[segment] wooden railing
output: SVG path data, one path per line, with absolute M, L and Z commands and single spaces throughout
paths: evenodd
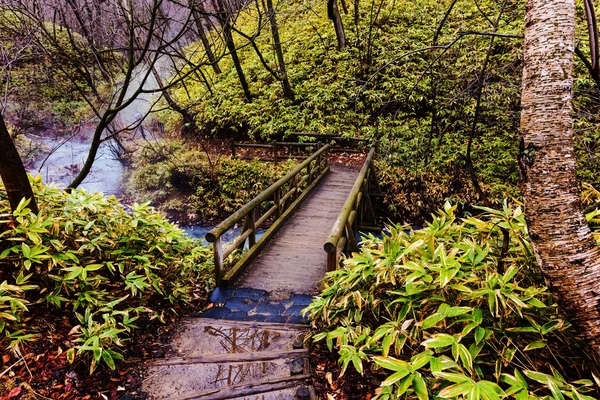
M 231 152 L 233 158 L 248 159 L 258 159 L 262 161 L 272 161 L 276 162 L 288 158 L 303 159 L 307 158 L 305 149 L 318 148 L 322 146 L 321 142 L 307 142 L 303 143 L 286 141 L 286 142 L 275 141 L 268 144 L 249 143 L 231 142 L 230 146 Z M 290 136 L 297 137 L 306 136 L 318 139 L 323 139 L 331 145 L 328 152 L 343 153 L 363 153 L 365 149 L 361 146 L 365 139 L 351 138 L 344 138 L 338 135 L 315 135 L 307 134 L 303 135 L 299 134 L 290 134 Z M 247 151 L 251 151 L 250 155 Z
M 261 193 L 225 220 L 206 235 L 206 240 L 214 245 L 214 257 L 216 284 L 220 287 L 227 286 L 243 272 L 299 205 L 319 183 L 329 170 L 328 157 L 330 146 L 326 144 L 282 178 Z M 248 249 L 230 270 L 225 271 L 224 260 L 237 249 L 243 249 L 248 240 Z M 224 248 L 222 238 L 229 230 L 243 221 L 241 232 L 228 247 Z M 259 240 L 256 240 L 256 230 L 266 223 L 272 216 L 275 220 Z M 257 215 L 259 210 L 269 207 L 261 216 Z
M 373 163 L 375 152 L 375 148 L 371 148 L 348 197 L 324 245 L 324 249 L 327 254 L 327 270 L 330 271 L 337 269 L 342 254 L 347 254 L 358 249 L 358 244 L 356 239 L 356 235 L 359 229 L 372 230 L 378 229 L 375 209 L 371 200 L 371 186 L 376 185 L 379 190 L 375 176 Z
M 320 142 L 303 143 L 291 142 L 273 142 L 270 144 L 243 143 L 231 142 L 231 153 L 233 158 L 247 159 L 258 159 L 262 161 L 269 161 L 278 162 L 281 160 L 290 158 L 299 159 L 307 159 L 311 154 L 310 152 L 320 148 L 324 145 Z M 245 154 L 240 154 L 239 149 L 261 149 L 263 154 L 260 154 L 258 157 Z M 331 146 L 329 150 L 331 153 Z M 309 153 L 307 154 L 307 149 Z

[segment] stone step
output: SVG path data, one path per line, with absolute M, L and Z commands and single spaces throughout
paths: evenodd
M 215 289 L 210 298 L 209 308 L 200 315 L 201 317 L 227 320 L 301 324 L 308 324 L 308 318 L 302 315 L 301 311 L 312 302 L 312 296 L 304 294 L 296 294 L 284 291 L 276 292 L 267 292 L 263 290 L 248 288 L 229 288 L 227 289 Z
M 255 322 L 216 320 L 208 318 L 188 318 L 183 320 L 171 343 L 172 350 L 167 357 L 152 360 L 146 363 L 146 375 L 142 385 L 142 390 L 147 393 L 150 399 L 256 399 L 294 399 L 299 388 L 306 386 L 305 381 L 310 378 L 308 358 L 309 354 L 302 341 L 309 327 L 301 324 L 279 324 Z
M 308 329 L 306 325 L 278 324 L 252 322 L 217 320 L 206 318 L 189 318 L 183 320 L 180 329 L 171 342 L 171 346 L 174 351 L 173 357 L 194 357 L 210 355 L 236 353 L 253 353 L 263 351 L 292 350 L 296 342 L 296 348 L 303 347 L 298 345 L 298 339 L 302 340 Z
M 290 357 L 292 358 L 280 358 L 268 361 L 246 362 L 239 363 L 235 362 L 156 366 L 149 366 L 147 370 L 147 376 L 143 384 L 143 391 L 147 393 L 151 399 L 212 399 L 221 398 L 226 399 L 238 397 L 246 393 L 251 394 L 294 387 L 298 386 L 299 382 L 310 378 L 306 367 L 308 363 L 306 358 Z M 300 373 L 292 375 L 292 370 L 295 366 Z M 250 392 L 248 388 L 254 388 L 255 392 Z

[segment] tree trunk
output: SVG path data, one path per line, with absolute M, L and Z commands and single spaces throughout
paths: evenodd
M 167 103 L 172 110 L 178 113 L 182 116 L 184 124 L 184 128 L 181 133 L 187 134 L 194 131 L 195 125 L 194 117 L 192 115 L 187 109 L 180 106 L 171 96 L 168 89 L 164 89 L 164 85 L 162 79 L 155 66 L 150 64 L 149 66 L 156 81 L 158 86 L 162 91 L 162 95 L 163 95 Z
M 285 96 L 290 100 L 294 101 L 295 99 L 294 93 L 290 84 L 285 64 L 279 35 L 277 21 L 276 23 L 275 13 L 272 0 L 267 0 L 268 14 L 271 27 L 274 44 L 274 46 L 278 61 L 281 80 Z
M 2 155 L 0 158 L 0 177 L 4 185 L 11 208 L 14 211 L 22 200 L 23 198 L 30 199 L 29 208 L 33 213 L 38 214 L 38 209 L 29 180 L 21 159 L 6 127 L 2 114 L 0 114 L 0 149 L 2 149 Z
M 338 44 L 338 49 L 340 50 L 344 49 L 346 45 L 346 41 L 344 29 L 338 6 L 337 5 L 337 0 L 328 0 L 327 8 L 328 12 L 328 18 L 333 22 L 337 40 Z
M 249 86 L 242 68 L 233 39 L 231 24 L 229 18 L 229 14 L 224 7 L 223 0 L 216 0 L 215 3 L 219 19 L 223 29 L 223 34 L 226 45 L 229 51 L 235 68 L 246 99 L 248 102 L 252 101 L 252 97 Z
M 577 180 L 573 140 L 572 97 L 575 24 L 575 0 L 528 0 L 525 24 L 524 65 L 522 90 L 521 145 L 519 162 L 527 222 L 535 253 L 549 286 L 567 317 L 591 346 L 600 357 L 600 250 L 594 240 L 585 218 L 580 200 L 580 186 Z
M 198 34 L 202 42 L 208 59 L 213 69 L 216 74 L 220 74 L 221 70 L 216 59 L 212 50 L 209 42 L 207 38 L 205 30 L 202 23 L 202 17 L 203 13 L 198 11 L 195 7 L 202 7 L 201 4 L 194 4 L 194 0 L 191 0 L 190 5 L 192 9 L 193 17 L 197 28 Z M 199 11 L 203 11 L 202 9 Z

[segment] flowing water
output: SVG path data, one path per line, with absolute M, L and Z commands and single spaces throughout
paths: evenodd
M 29 166 L 28 172 L 34 175 L 41 174 L 44 183 L 53 183 L 62 188 L 66 187 L 77 175 L 88 153 L 91 139 L 86 139 L 79 137 L 69 139 L 61 138 L 44 137 L 35 139 L 42 143 L 47 150 L 52 150 L 48 156 L 41 157 Z M 108 145 L 104 142 L 99 150 L 90 173 L 79 187 L 90 192 L 101 192 L 107 195 L 119 196 L 121 192 L 122 177 L 126 169 L 124 165 L 114 157 Z M 191 237 L 200 239 L 204 241 L 205 235 L 214 227 L 201 225 L 180 226 Z M 230 241 L 240 234 L 241 228 L 236 226 L 229 231 L 223 238 L 224 241 Z M 263 235 L 264 231 L 258 231 L 257 240 Z
M 44 183 L 53 183 L 62 188 L 66 187 L 78 174 L 87 156 L 90 146 L 91 139 L 85 139 L 78 137 L 68 140 L 61 138 L 44 137 L 39 139 L 45 148 L 52 150 L 48 156 L 39 158 L 27 170 L 33 175 L 41 174 Z M 116 195 L 120 194 L 121 180 L 125 168 L 121 162 L 115 159 L 108 145 L 104 142 L 99 150 L 91 172 L 79 187 L 92 192 L 101 192 L 107 195 Z

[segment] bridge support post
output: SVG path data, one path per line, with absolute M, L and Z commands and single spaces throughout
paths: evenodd
M 280 189 L 277 189 L 274 193 L 274 201 L 276 208 L 276 218 L 278 219 L 281 215 L 281 193 Z
M 255 245 L 256 241 L 256 235 L 255 218 L 255 214 L 256 210 L 254 209 L 253 209 L 246 218 L 247 226 L 249 227 L 246 229 L 251 229 L 252 231 L 250 234 L 249 239 L 248 237 L 249 244 L 248 248 L 252 248 Z
M 298 196 L 299 186 L 299 181 L 298 176 L 297 174 L 294 178 L 291 186 L 294 188 L 294 192 L 292 196 L 291 197 L 291 201 L 295 200 Z
M 214 243 L 214 261 L 215 275 L 216 287 L 221 287 L 221 283 L 223 266 L 223 257 L 221 237 L 217 237 Z
M 333 252 L 327 253 L 327 271 L 329 272 L 333 271 L 337 269 L 337 256 L 335 251 Z

